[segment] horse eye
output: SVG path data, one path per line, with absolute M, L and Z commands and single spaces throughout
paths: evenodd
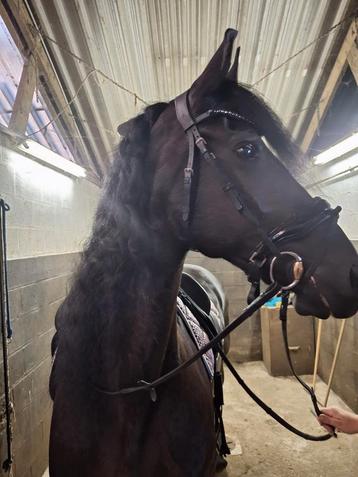
M 250 143 L 244 143 L 239 146 L 236 150 L 240 157 L 247 159 L 257 158 L 257 148 L 254 144 Z

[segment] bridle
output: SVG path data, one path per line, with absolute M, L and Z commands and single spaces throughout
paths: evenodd
M 290 357 L 287 336 L 287 317 L 288 293 L 305 279 L 310 278 L 325 254 L 325 249 L 306 269 L 303 260 L 297 253 L 290 250 L 281 250 L 280 247 L 291 241 L 304 238 L 324 224 L 336 225 L 341 207 L 332 209 L 327 202 L 318 197 L 314 199 L 314 213 L 307 218 L 282 224 L 269 232 L 265 231 L 256 215 L 251 209 L 241 193 L 238 185 L 234 183 L 218 158 L 209 148 L 206 141 L 199 132 L 198 125 L 209 118 L 219 116 L 246 122 L 257 129 L 254 123 L 236 112 L 220 109 L 210 109 L 194 118 L 191 113 L 188 100 L 189 96 L 187 91 L 175 99 L 176 116 L 187 136 L 189 147 L 187 164 L 184 170 L 184 194 L 182 214 L 183 227 L 188 231 L 192 217 L 195 211 L 193 204 L 193 176 L 195 168 L 196 150 L 200 151 L 200 157 L 215 167 L 218 179 L 221 183 L 223 191 L 228 194 L 235 209 L 254 226 L 261 240 L 254 248 L 247 264 L 247 275 L 253 286 L 248 298 L 248 305 L 240 315 L 228 325 L 219 334 L 213 335 L 205 324 L 208 317 L 193 301 L 191 305 L 197 308 L 202 318 L 201 323 L 211 339 L 187 360 L 175 368 L 151 382 L 141 380 L 134 386 L 111 391 L 95 386 L 97 391 L 112 396 L 127 395 L 140 391 L 147 391 L 154 403 L 157 399 L 157 387 L 171 379 L 180 372 L 191 365 L 210 349 L 215 349 L 244 390 L 269 414 L 278 422 L 295 434 L 312 441 L 323 441 L 331 438 L 332 434 L 313 436 L 300 431 L 287 422 L 258 398 L 242 379 L 221 349 L 221 341 L 248 318 L 271 298 L 281 292 L 282 300 L 280 315 L 287 357 L 293 374 L 310 394 L 316 413 L 320 414 L 316 397 L 312 389 L 299 378 L 294 371 Z M 259 284 L 264 266 L 269 269 L 270 286 L 260 294 Z
M 197 149 L 200 153 L 200 157 L 214 167 L 224 192 L 228 194 L 234 207 L 255 229 L 260 238 L 260 242 L 252 250 L 247 266 L 247 276 L 253 287 L 250 292 L 249 303 L 259 295 L 259 284 L 263 267 L 268 265 L 270 282 L 279 284 L 282 290 L 293 290 L 303 278 L 311 275 L 319 263 L 317 259 L 305 270 L 302 258 L 295 252 L 291 250 L 282 250 L 278 247 L 291 241 L 304 238 L 309 235 L 316 229 L 326 223 L 333 224 L 337 222 L 341 207 L 331 208 L 327 202 L 318 197 L 313 199 L 314 213 L 308 217 L 295 223 L 291 221 L 280 225 L 269 232 L 263 228 L 257 216 L 248 203 L 240 189 L 215 153 L 209 149 L 207 142 L 200 133 L 198 125 L 210 118 L 219 116 L 238 121 L 244 121 L 255 129 L 258 129 L 254 122 L 237 113 L 223 109 L 210 109 L 194 118 L 190 111 L 189 92 L 185 92 L 176 98 L 175 106 L 177 118 L 187 136 L 189 147 L 187 164 L 184 170 L 184 194 L 182 216 L 183 227 L 189 231 L 191 219 L 195 212 L 195 204 L 193 200 L 193 179 L 195 167 L 195 161 L 200 159 L 195 155 Z M 250 201 L 256 201 L 251 196 Z

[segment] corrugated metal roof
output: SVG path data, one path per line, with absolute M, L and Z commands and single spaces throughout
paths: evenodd
M 189 87 L 202 70 L 220 43 L 227 27 L 237 28 L 239 32 L 238 44 L 241 48 L 239 81 L 255 86 L 295 136 L 303 123 L 335 41 L 340 28 L 333 30 L 318 42 L 313 42 L 345 17 L 349 0 L 182 0 L 81 0 L 74 2 L 66 0 L 37 0 L 32 6 L 62 74 L 72 95 L 80 88 L 75 102 L 89 139 L 97 155 L 112 151 L 118 139 L 116 129 L 121 122 L 134 115 L 143 107 L 142 102 L 113 83 L 118 83 L 149 103 L 171 99 Z M 267 77 L 264 76 L 310 43 L 314 43 L 282 67 Z M 105 75 L 95 72 L 81 85 L 83 80 L 94 67 Z

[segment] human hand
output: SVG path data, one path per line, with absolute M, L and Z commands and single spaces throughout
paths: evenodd
M 321 413 L 317 418 L 320 423 L 328 432 L 332 433 L 332 427 L 334 427 L 337 432 L 342 432 L 350 434 L 358 433 L 358 415 L 335 407 L 330 407 L 328 408 L 321 408 Z

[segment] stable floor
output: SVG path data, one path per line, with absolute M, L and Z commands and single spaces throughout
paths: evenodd
M 326 442 L 309 442 L 292 434 L 281 426 L 257 406 L 226 371 L 225 378 L 225 404 L 224 419 L 228 437 L 236 446 L 233 451 L 235 455 L 229 456 L 226 470 L 217 475 L 221 477 L 339 477 L 358 477 L 358 435 L 350 435 L 339 434 L 337 439 L 332 439 Z M 237 369 L 247 383 L 268 405 L 301 430 L 308 433 L 318 434 L 322 432 L 311 412 L 310 398 L 292 377 L 270 377 L 261 361 L 237 365 Z M 328 405 L 336 405 L 348 409 L 343 402 L 331 391 Z M 324 399 L 326 386 L 322 381 L 318 381 L 317 394 L 319 399 Z M 306 381 L 311 384 L 313 376 L 305 376 Z

